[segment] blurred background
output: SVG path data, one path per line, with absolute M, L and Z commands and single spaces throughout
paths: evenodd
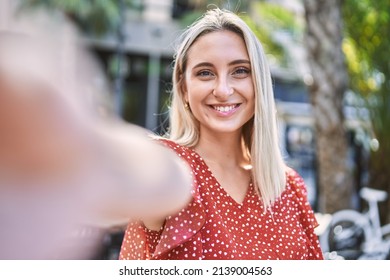
M 206 10 L 216 6 L 239 13 L 254 31 L 263 44 L 271 66 L 275 97 L 277 103 L 281 145 L 287 162 L 301 174 L 307 184 L 309 200 L 320 221 L 319 235 L 333 233 L 332 237 L 325 237 L 327 251 L 342 250 L 338 247 L 330 248 L 328 243 L 335 240 L 341 228 L 331 222 L 332 215 L 344 209 L 351 209 L 360 215 L 353 218 L 366 221 L 360 234 L 353 221 L 345 222 L 341 229 L 345 236 L 347 226 L 353 232 L 354 242 L 345 249 L 364 252 L 363 244 L 375 225 L 382 226 L 390 223 L 390 199 L 371 194 L 367 199 L 381 200 L 377 212 L 371 212 L 369 220 L 365 214 L 370 204 L 360 195 L 365 186 L 390 193 L 390 64 L 388 60 L 390 45 L 390 2 L 386 0 L 334 0 L 326 1 L 304 0 L 214 0 L 79 0 L 0 0 L 0 23 L 6 23 L 12 16 L 39 8 L 44 8 L 56 13 L 64 14 L 79 27 L 85 42 L 104 70 L 111 83 L 111 92 L 115 105 L 115 113 L 125 121 L 144 127 L 162 135 L 167 128 L 173 56 L 176 40 L 184 28 L 189 25 Z M 107 250 L 100 258 L 116 259 L 123 233 L 119 232 L 107 237 Z M 390 229 L 377 230 L 381 243 Z M 343 258 L 358 258 L 362 254 L 349 257 Z

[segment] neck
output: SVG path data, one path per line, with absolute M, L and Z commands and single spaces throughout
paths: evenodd
M 200 138 L 198 143 L 195 147 L 195 149 L 202 157 L 206 162 L 219 165 L 221 167 L 225 167 L 227 168 L 240 166 L 245 168 L 245 166 L 249 164 L 249 160 L 244 152 L 242 145 L 242 141 L 241 132 L 215 134 L 211 134 L 205 133 L 201 131 Z

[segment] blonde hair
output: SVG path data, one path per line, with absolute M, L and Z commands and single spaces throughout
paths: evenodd
M 199 139 L 199 124 L 190 111 L 186 109 L 186 103 L 184 99 L 183 84 L 183 77 L 185 72 L 188 52 L 195 41 L 200 37 L 208 33 L 226 30 L 234 32 L 243 38 L 251 61 L 251 70 L 255 94 L 255 110 L 254 117 L 243 128 L 243 143 L 252 163 L 252 177 L 255 187 L 263 202 L 265 212 L 281 194 L 284 190 L 286 185 L 286 170 L 279 146 L 275 104 L 270 71 L 260 42 L 245 22 L 238 16 L 232 12 L 216 8 L 208 11 L 182 34 L 181 42 L 174 58 L 172 98 L 170 110 L 170 126 L 168 132 L 168 138 L 183 146 L 192 147 L 196 145 Z

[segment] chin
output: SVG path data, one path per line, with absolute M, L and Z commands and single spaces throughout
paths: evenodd
M 234 133 L 241 132 L 243 126 L 239 126 L 234 125 L 236 126 L 212 126 L 207 129 L 210 131 L 216 133 L 221 133 L 225 134 L 230 133 Z

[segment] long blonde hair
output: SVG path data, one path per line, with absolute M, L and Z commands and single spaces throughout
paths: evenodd
M 252 168 L 252 176 L 255 187 L 263 202 L 264 210 L 268 209 L 284 190 L 286 185 L 286 170 L 279 145 L 278 139 L 277 118 L 270 70 L 261 44 L 249 27 L 241 18 L 232 12 L 216 8 L 208 11 L 182 34 L 181 41 L 174 58 L 172 98 L 170 110 L 170 126 L 168 132 L 168 138 L 183 146 L 192 147 L 196 145 L 199 139 L 199 124 L 190 111 L 186 109 L 183 89 L 183 78 L 186 68 L 188 52 L 194 42 L 200 37 L 208 33 L 225 30 L 234 32 L 244 39 L 251 62 L 251 70 L 255 94 L 255 110 L 254 117 L 243 128 L 243 140 L 245 148 L 251 160 Z

